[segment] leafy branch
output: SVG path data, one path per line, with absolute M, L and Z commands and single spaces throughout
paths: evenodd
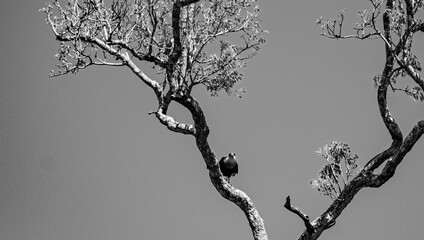
M 347 145 L 335 142 L 319 150 L 318 154 L 324 157 L 327 163 L 320 172 L 318 178 L 310 182 L 314 187 L 323 194 L 329 196 L 333 201 L 329 208 L 317 218 L 309 223 L 305 223 L 307 229 L 302 233 L 299 239 L 316 239 L 328 228 L 334 226 L 336 220 L 361 189 L 366 187 L 377 188 L 384 184 L 393 177 L 397 168 L 404 158 L 424 133 L 424 120 L 418 121 L 404 139 L 400 128 L 390 110 L 387 99 L 389 86 L 393 91 L 402 91 L 416 100 L 423 100 L 424 78 L 419 74 L 421 68 L 418 58 L 413 53 L 413 38 L 414 34 L 423 30 L 422 12 L 424 8 L 423 0 L 395 0 L 391 1 L 375 0 L 370 0 L 373 9 L 357 12 L 360 20 L 353 29 L 353 34 L 343 34 L 345 10 L 335 20 L 319 18 L 316 23 L 320 26 L 322 35 L 331 39 L 381 39 L 385 48 L 385 61 L 383 71 L 374 77 L 374 84 L 376 88 L 377 102 L 381 118 L 392 140 L 390 146 L 377 154 L 367 162 L 363 168 L 357 170 L 356 160 L 358 156 L 350 154 L 350 150 Z M 416 86 L 401 88 L 395 86 L 402 77 L 410 77 L 415 82 Z M 307 215 L 295 209 L 289 208 L 305 221 Z M 383 26 L 381 31 L 377 22 Z M 377 21 L 381 17 L 382 22 Z M 376 172 L 377 168 L 382 171 Z
M 319 173 L 318 178 L 312 180 L 311 183 L 312 187 L 317 189 L 320 193 L 326 196 L 329 196 L 332 200 L 336 200 L 342 191 L 353 177 L 357 174 L 360 168 L 355 161 L 359 158 L 356 154 L 352 156 L 350 148 L 347 144 L 333 141 L 332 143 L 326 145 L 322 148 L 315 152 L 321 156 L 325 159 L 327 163 L 324 167 Z
M 422 70 L 420 62 L 417 56 L 412 53 L 413 34 L 424 29 L 423 20 L 415 17 L 419 11 L 423 9 L 424 1 L 394 1 L 390 8 L 386 7 L 383 0 L 369 0 L 372 6 L 371 10 L 366 9 L 358 12 L 359 21 L 353 29 L 356 34 L 345 35 L 341 33 L 344 26 L 344 21 L 346 10 L 342 10 L 336 19 L 329 19 L 325 20 L 321 17 L 315 22 L 321 27 L 321 35 L 331 39 L 346 39 L 353 38 L 362 40 L 367 39 L 382 39 L 386 47 L 387 53 L 391 55 L 395 59 L 394 63 L 393 70 L 390 74 L 390 82 L 389 84 L 393 91 L 400 91 L 411 97 L 416 101 L 423 101 L 422 95 L 424 88 L 424 80 L 419 74 Z M 408 87 L 403 89 L 394 87 L 398 79 L 410 76 L 415 81 L 418 86 Z M 373 79 L 375 88 L 379 86 L 382 75 L 377 73 Z M 379 16 L 383 16 L 385 26 L 383 31 L 379 30 L 378 21 Z
M 222 90 L 230 94 L 234 85 L 243 79 L 242 69 L 246 66 L 246 61 L 255 56 L 265 41 L 266 30 L 262 29 L 258 17 L 260 9 L 255 0 L 235 1 L 226 1 L 222 0 L 212 1 L 201 0 L 189 1 L 149 0 L 113 0 L 109 7 L 102 0 L 65 0 L 66 4 L 60 4 L 60 0 L 51 0 L 50 4 L 39 10 L 45 13 L 47 22 L 51 27 L 57 39 L 61 41 L 58 58 L 57 72 L 52 72 L 53 76 L 74 73 L 93 65 L 119 66 L 124 64 L 112 54 L 94 43 L 100 41 L 131 59 L 151 63 L 159 76 L 165 74 L 163 85 L 167 84 L 174 89 L 190 92 L 195 85 L 204 85 L 214 97 Z M 86 39 L 97 39 L 90 42 Z

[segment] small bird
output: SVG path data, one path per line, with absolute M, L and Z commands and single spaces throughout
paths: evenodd
M 236 160 L 236 154 L 234 153 L 230 153 L 228 156 L 224 157 L 223 156 L 219 162 L 219 166 L 222 173 L 227 179 L 228 182 L 230 182 L 230 177 L 232 177 L 238 174 L 238 164 Z

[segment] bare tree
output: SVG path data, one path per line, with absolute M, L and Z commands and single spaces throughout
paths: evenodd
M 235 1 L 219 0 L 214 1 L 196 0 L 114 0 L 108 5 L 101 0 L 68 0 L 64 3 L 54 0 L 41 10 L 46 14 L 46 20 L 60 44 L 57 56 L 59 62 L 57 71 L 51 71 L 52 76 L 74 73 L 91 66 L 126 66 L 143 82 L 154 91 L 158 102 L 158 110 L 152 113 L 165 127 L 174 132 L 193 136 L 209 171 L 210 180 L 221 195 L 241 208 L 247 218 L 255 239 L 268 239 L 263 222 L 251 199 L 242 191 L 232 186 L 221 173 L 216 156 L 208 143 L 209 128 L 202 109 L 198 102 L 190 94 L 194 87 L 204 85 L 213 97 L 221 91 L 225 91 L 229 94 L 240 94 L 232 89 L 234 84 L 242 80 L 241 68 L 245 67 L 246 61 L 256 55 L 260 47 L 265 41 L 263 35 L 266 31 L 261 28 L 258 18 L 259 7 L 254 0 L 239 0 Z M 188 109 L 192 116 L 194 124 L 179 122 L 167 113 L 168 107 L 173 100 Z M 145 63 L 151 63 L 157 74 L 158 81 L 146 75 L 142 68 Z
M 181 134 L 192 135 L 209 171 L 210 180 L 220 194 L 237 205 L 245 213 L 255 239 L 268 239 L 263 221 L 250 198 L 242 191 L 232 186 L 220 170 L 217 158 L 208 143 L 209 129 L 201 106 L 190 94 L 195 86 L 205 86 L 212 96 L 217 96 L 222 91 L 232 94 L 240 94 L 232 89 L 243 77 L 241 70 L 249 59 L 256 55 L 261 45 L 265 42 L 263 30 L 258 19 L 259 8 L 255 0 L 121 0 L 106 4 L 101 0 L 68 0 L 62 4 L 57 0 L 52 0 L 42 11 L 46 14 L 46 20 L 60 44 L 57 56 L 59 62 L 57 71 L 51 71 L 52 76 L 74 73 L 91 66 L 126 66 L 144 83 L 153 90 L 158 101 L 158 110 L 152 113 L 167 129 Z M 334 39 L 380 39 L 385 46 L 386 52 L 384 70 L 373 79 L 377 90 L 377 101 L 382 119 L 392 138 L 392 145 L 371 159 L 361 169 L 356 163 L 357 156 L 351 154 L 350 149 L 346 144 L 334 142 L 317 151 L 327 162 L 317 179 L 310 182 L 316 189 L 333 200 L 329 208 L 313 221 L 298 208 L 292 205 L 290 197 L 286 198 L 284 206 L 302 219 L 306 228 L 298 239 L 316 239 L 327 229 L 335 225 L 336 220 L 358 192 L 363 188 L 378 188 L 393 176 L 396 169 L 424 132 L 424 120 L 418 122 L 404 138 L 388 107 L 387 98 L 388 90 L 404 92 L 415 100 L 424 101 L 424 80 L 420 75 L 421 67 L 417 58 L 413 53 L 413 36 L 419 32 L 424 32 L 424 23 L 416 17 L 424 7 L 424 1 L 397 1 L 370 0 L 372 10 L 359 12 L 360 21 L 350 36 L 342 34 L 345 12 L 341 12 L 335 20 L 317 20 L 324 36 Z M 193 117 L 193 124 L 179 122 L 166 112 L 172 100 L 187 108 Z M 405 77 L 411 77 L 417 86 L 402 88 L 396 87 L 397 81 Z M 146 63 L 152 65 L 156 72 L 155 78 L 146 75 L 142 68 Z

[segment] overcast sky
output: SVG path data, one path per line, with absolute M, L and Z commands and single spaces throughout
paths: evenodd
M 47 77 L 56 62 L 55 55 L 58 45 L 39 10 L 46 0 L 19 1 L 3 0 L 0 4 L 0 41 L 2 48 L 0 69 L 0 240 L 56 240 L 225 239 L 253 239 L 244 215 L 234 204 L 223 199 L 211 184 L 203 159 L 196 148 L 194 138 L 170 132 L 148 113 L 157 109 L 156 97 L 128 69 L 92 67 L 77 74 L 54 78 Z M 329 198 L 320 195 L 308 184 L 326 162 L 313 152 L 333 140 L 346 142 L 358 156 L 361 165 L 390 145 L 390 137 L 379 116 L 372 79 L 375 74 L 381 73 L 384 62 L 384 44 L 380 41 L 336 41 L 322 38 L 314 20 L 320 16 L 333 17 L 344 7 L 348 10 L 347 26 L 354 26 L 357 11 L 370 7 L 367 1 L 313 0 L 261 1 L 263 26 L 270 31 L 267 42 L 259 56 L 249 62 L 243 82 L 237 86 L 248 90 L 243 98 L 221 96 L 213 99 L 201 87 L 193 93 L 204 109 L 211 131 L 209 142 L 218 157 L 235 151 L 239 160 L 239 174 L 230 182 L 250 196 L 264 219 L 270 239 L 297 239 L 305 227 L 300 219 L 283 208 L 285 196 L 290 195 L 294 204 L 315 220 L 331 203 Z M 321 239 L 336 240 L 374 239 L 372 240 L 421 239 L 424 219 L 424 175 L 424 143 L 422 138 L 401 164 L 392 179 L 379 189 L 363 189 L 337 220 L 337 224 L 322 235 Z M 424 119 L 424 105 L 415 102 L 405 95 L 389 92 L 389 101 L 391 109 L 405 135 L 418 120 Z M 189 113 L 173 103 L 169 112 L 180 121 L 190 121 Z M 415 42 L 421 61 L 424 55 L 424 34 L 417 34 Z

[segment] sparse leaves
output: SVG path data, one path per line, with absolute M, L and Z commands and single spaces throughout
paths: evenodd
M 374 88 L 377 88 L 381 83 L 381 75 L 379 74 L 377 76 L 376 74 L 373 78 L 374 86 Z
M 342 39 L 353 38 L 362 40 L 365 39 L 382 39 L 386 47 L 387 54 L 392 55 L 395 59 L 393 71 L 389 74 L 378 74 L 373 78 L 374 86 L 377 87 L 383 82 L 389 83 L 393 91 L 400 90 L 410 96 L 416 101 L 421 99 L 421 95 L 424 87 L 424 80 L 417 74 L 423 70 L 417 56 L 412 53 L 413 34 L 418 31 L 424 29 L 423 20 L 417 17 L 422 17 L 423 5 L 423 1 L 395 1 L 389 2 L 381 0 L 369 0 L 372 6 L 370 10 L 366 9 L 358 12 L 359 21 L 354 28 L 355 34 L 346 35 L 342 34 L 342 30 L 344 22 L 345 9 L 342 11 L 335 20 L 331 19 L 325 20 L 321 17 L 317 22 L 321 29 L 323 36 L 334 39 Z M 416 82 L 418 86 L 409 87 L 404 89 L 400 89 L 395 87 L 399 77 L 406 77 L 410 77 Z M 383 22 L 384 30 L 379 30 L 378 21 L 381 14 L 383 17 Z
M 356 162 L 358 158 L 357 154 L 352 155 L 350 148 L 347 144 L 333 141 L 331 144 L 327 145 L 315 152 L 321 156 L 325 159 L 327 163 L 319 173 L 318 178 L 312 180 L 311 183 L 312 187 L 317 189 L 322 195 L 329 196 L 333 200 L 337 199 L 340 193 L 353 177 L 357 174 L 360 169 Z
M 245 67 L 246 61 L 256 55 L 260 48 L 260 45 L 265 42 L 264 34 L 268 31 L 261 29 L 259 20 L 257 18 L 259 7 L 255 1 L 216 1 L 208 3 L 204 2 L 203 5 L 202 17 L 197 19 L 194 30 L 195 34 L 194 40 L 197 44 L 191 49 L 193 61 L 190 65 L 192 70 L 189 76 L 192 80 L 192 84 L 204 84 L 210 92 L 212 96 L 216 96 L 223 89 L 229 94 L 234 84 L 242 80 L 243 75 L 240 70 Z M 216 52 L 208 50 L 208 46 L 216 45 L 220 51 Z M 232 38 L 228 38 L 228 36 L 235 36 Z M 226 40 L 222 39 L 230 39 L 232 41 Z
M 348 35 L 343 34 L 343 31 L 345 16 L 348 10 L 344 9 L 337 15 L 337 18 L 333 19 L 324 19 L 321 17 L 316 20 L 316 24 L 320 26 L 321 30 L 321 35 L 333 39 L 346 39 L 350 38 L 365 39 L 374 39 L 379 33 L 375 27 L 375 23 L 376 19 L 381 13 L 381 9 L 380 5 L 376 5 L 371 13 L 367 10 L 363 10 L 358 12 L 358 16 L 360 20 L 353 29 L 354 29 L 357 33 Z
M 415 86 L 415 87 L 410 88 L 409 86 L 406 86 L 405 89 L 399 89 L 405 92 L 406 94 L 414 99 L 414 101 L 419 101 L 423 102 L 424 100 L 424 94 L 420 87 Z
M 335 19 L 324 20 L 322 17 L 315 22 L 320 26 L 323 36 L 334 39 L 379 39 L 383 41 L 385 52 L 385 62 L 383 70 L 373 78 L 374 85 L 377 89 L 377 101 L 381 118 L 393 141 L 388 148 L 376 155 L 366 163 L 364 168 L 360 169 L 356 163 L 357 155 L 351 155 L 350 150 L 346 144 L 335 142 L 325 146 L 316 153 L 325 158 L 327 163 L 319 173 L 318 177 L 311 182 L 312 187 L 316 189 L 322 194 L 330 197 L 333 201 L 330 207 L 319 217 L 313 221 L 315 229 L 312 234 L 306 229 L 299 239 L 317 239 L 322 232 L 335 224 L 336 219 L 348 205 L 356 194 L 364 187 L 371 187 L 376 188 L 381 186 L 394 176 L 397 167 L 424 132 L 424 121 L 419 121 L 405 138 L 388 107 L 387 94 L 389 86 L 393 91 L 401 91 L 410 96 L 416 101 L 424 101 L 424 80 L 420 73 L 422 71 L 419 60 L 413 53 L 413 38 L 415 33 L 424 32 L 423 15 L 423 0 L 414 1 L 408 0 L 403 1 L 397 0 L 390 1 L 378 0 L 368 0 L 372 5 L 372 9 L 359 11 L 358 15 L 360 20 L 353 29 L 354 33 L 346 35 L 342 33 L 344 22 L 345 10 Z M 395 87 L 405 77 L 410 77 L 415 82 L 416 86 L 401 88 Z M 374 170 L 381 169 L 378 173 Z

